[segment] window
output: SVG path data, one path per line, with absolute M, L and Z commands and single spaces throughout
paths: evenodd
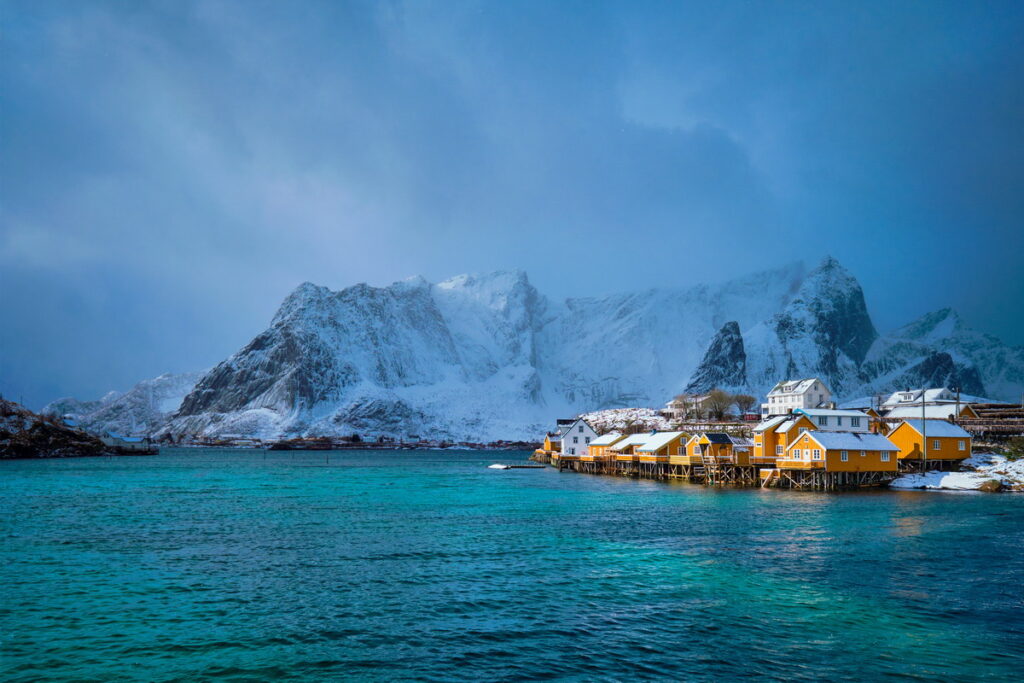
M 804 427 L 801 427 L 799 431 L 801 434 L 805 433 L 809 431 L 808 428 Z
M 590 443 L 591 439 L 591 437 L 585 437 L 585 443 L 588 444 Z
M 848 461 L 848 451 L 843 450 L 845 451 L 841 451 L 841 461 L 846 462 Z
M 813 452 L 813 459 L 816 460 L 820 460 L 821 458 L 821 450 L 819 449 L 814 449 Z
M 579 432 L 582 433 L 583 433 L 584 429 L 584 426 L 582 425 L 580 425 L 578 429 Z
M 827 426 L 828 422 L 828 420 L 827 416 L 819 416 L 818 419 L 818 424 L 821 426 Z
M 842 426 L 842 416 L 838 416 L 837 419 L 837 424 L 838 426 Z
M 783 446 L 781 445 L 777 445 L 776 448 L 776 455 L 782 455 L 783 453 Z
M 575 455 L 575 450 L 574 448 L 570 448 L 570 455 Z
M 802 454 L 801 449 L 794 449 L 793 451 L 794 459 L 800 459 L 802 458 Z
M 881 461 L 886 462 L 890 461 L 890 452 L 888 451 L 882 451 L 881 454 Z
M 966 447 L 965 440 L 959 440 L 958 443 L 958 448 L 961 452 L 962 451 L 966 450 Z
M 578 437 L 573 437 L 573 444 L 578 443 Z
M 860 418 L 858 417 L 851 417 L 851 426 L 854 427 L 859 427 L 860 425 Z
M 862 450 L 860 452 L 861 457 L 865 457 L 866 455 L 866 451 Z
M 941 444 L 939 440 L 935 439 L 934 441 L 933 439 L 933 450 L 940 450 L 941 448 Z

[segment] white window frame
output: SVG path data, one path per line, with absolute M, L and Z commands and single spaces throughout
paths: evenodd
M 885 462 L 889 462 L 890 460 L 890 451 L 881 451 L 881 461 Z
M 933 450 L 941 450 L 941 443 L 939 439 L 933 439 Z
M 967 450 L 966 449 L 966 441 L 964 440 L 959 440 L 958 443 L 958 450 L 963 451 Z
M 798 460 L 802 459 L 802 450 L 800 449 L 794 449 L 793 452 L 794 459 Z
M 858 417 L 851 417 L 851 426 L 854 427 L 859 427 L 860 425 L 860 418 Z
M 573 438 L 573 442 L 574 444 L 578 443 L 578 437 L 574 436 Z
M 848 451 L 844 450 L 842 451 L 841 452 L 841 461 L 843 462 L 847 462 L 848 460 Z
M 866 457 L 866 452 L 865 450 L 861 450 L 860 453 L 861 457 Z
M 821 426 L 827 426 L 828 424 L 828 417 L 826 416 L 818 416 L 818 425 Z
M 783 455 L 784 453 L 784 449 L 782 445 L 776 445 L 776 455 Z
M 821 450 L 819 449 L 813 449 L 812 458 L 814 460 L 820 460 L 822 459 Z

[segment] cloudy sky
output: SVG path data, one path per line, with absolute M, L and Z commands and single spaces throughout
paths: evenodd
M 758 3 L 440 2 L 18 2 L 0 1 L 0 391 L 37 407 L 62 394 L 90 398 L 162 372 L 207 368 L 260 332 L 286 293 L 305 279 L 337 288 L 363 281 L 381 285 L 418 273 L 434 281 L 461 272 L 523 267 L 542 292 L 557 297 L 713 281 L 783 263 L 834 255 L 860 278 L 878 326 L 884 331 L 932 309 L 954 305 L 970 323 L 1015 344 L 1024 344 L 1024 6 L 1018 2 Z

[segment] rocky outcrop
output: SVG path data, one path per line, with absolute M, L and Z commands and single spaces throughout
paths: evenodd
M 13 402 L 0 399 L 0 459 L 79 457 L 105 455 L 105 448 L 98 438 L 85 432 L 65 426 L 57 417 L 36 414 Z
M 705 355 L 686 388 L 686 392 L 704 393 L 714 388 L 736 388 L 745 387 L 747 383 L 746 370 L 746 354 L 739 326 L 736 321 L 729 321 L 721 328 L 713 340 Z

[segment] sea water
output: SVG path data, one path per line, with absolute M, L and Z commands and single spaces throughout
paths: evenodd
M 1024 495 L 878 491 L 831 494 L 769 490 L 735 490 L 528 469 L 490 470 L 491 463 L 525 461 L 527 454 L 439 451 L 291 452 L 173 449 L 156 456 L 0 462 L 0 678 L 7 680 L 496 680 L 550 678 L 577 680 L 730 680 L 748 678 L 799 680 L 1019 680 L 1024 672 Z

